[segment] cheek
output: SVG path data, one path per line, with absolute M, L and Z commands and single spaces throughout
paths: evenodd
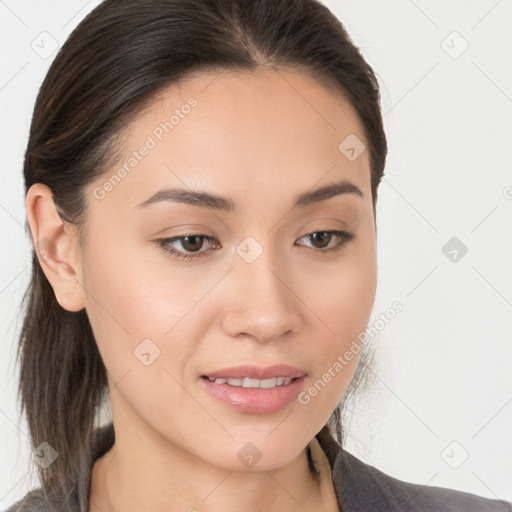
M 179 362 L 194 351 L 194 341 L 197 337 L 191 329 L 201 333 L 201 315 L 195 314 L 202 295 L 208 290 L 207 282 L 197 286 L 190 279 L 186 280 L 177 265 L 165 265 L 166 259 L 157 248 L 134 250 L 134 246 L 120 240 L 108 243 L 109 236 L 97 234 L 88 249 L 87 265 L 84 269 L 84 287 L 88 291 L 86 309 L 100 352 L 113 379 L 117 379 L 127 372 L 142 367 L 141 354 L 150 354 L 143 357 L 152 361 L 151 368 L 159 366 L 179 368 Z M 172 358 L 168 355 L 172 346 Z
M 315 341 L 314 366 L 317 370 L 311 380 L 301 403 L 308 407 L 315 407 L 319 411 L 325 411 L 320 423 L 328 418 L 348 386 L 357 366 L 360 357 L 365 332 L 374 303 L 377 279 L 375 244 L 370 236 L 365 243 L 360 243 L 338 259 L 335 273 L 331 267 L 323 274 L 317 270 L 314 274 L 305 273 L 301 281 L 302 298 L 314 314 L 315 333 L 312 337 Z
M 355 338 L 366 328 L 374 303 L 377 281 L 376 245 L 373 237 L 369 236 L 359 240 L 354 244 L 343 249 L 336 260 L 322 266 L 316 264 L 315 268 L 305 269 L 300 278 L 300 295 L 317 318 L 319 324 L 323 330 L 323 336 L 319 336 L 320 343 L 325 340 L 324 348 L 329 354 L 329 348 L 338 350 Z
M 318 306 L 318 312 L 330 333 L 344 341 L 357 337 L 366 326 L 373 306 L 376 288 L 376 272 L 372 265 L 361 259 L 353 264 L 341 265 L 339 271 L 332 275 L 323 288 L 319 284 L 315 296 L 315 302 Z

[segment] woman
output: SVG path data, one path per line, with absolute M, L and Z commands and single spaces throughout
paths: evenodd
M 24 166 L 28 225 L 34 242 L 33 272 L 19 348 L 21 358 L 20 391 L 40 469 L 41 488 L 31 492 L 9 510 L 144 511 L 285 511 L 512 510 L 511 504 L 453 490 L 398 481 L 359 460 L 341 447 L 340 400 L 359 377 L 364 336 L 376 292 L 376 200 L 387 152 L 376 78 L 337 19 L 316 0 L 106 0 L 80 23 L 56 57 L 37 97 Z M 112 423 L 98 428 L 98 416 L 105 401 L 111 402 Z

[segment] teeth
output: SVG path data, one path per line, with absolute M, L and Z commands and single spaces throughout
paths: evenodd
M 224 379 L 226 378 L 208 379 L 217 384 L 227 384 L 231 386 L 249 388 L 260 388 L 265 389 L 277 387 L 281 386 L 286 385 L 291 382 L 292 378 L 288 378 L 280 377 L 265 379 L 255 379 L 246 377 L 247 378 L 232 378 Z

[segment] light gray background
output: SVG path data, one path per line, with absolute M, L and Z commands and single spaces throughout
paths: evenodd
M 354 401 L 347 448 L 358 457 L 397 478 L 426 485 L 450 487 L 493 498 L 512 500 L 512 271 L 512 88 L 511 1 L 325 0 L 326 4 L 337 14 L 381 80 L 385 126 L 389 143 L 389 157 L 378 200 L 378 249 L 379 281 L 373 321 L 398 299 L 405 309 L 386 325 L 375 340 L 378 361 L 372 392 Z M 0 36 L 1 180 L 0 195 L 1 250 L 0 283 L 2 354 L 0 362 L 0 509 L 8 506 L 37 484 L 36 472 L 30 458 L 26 424 L 17 422 L 15 349 L 19 303 L 29 278 L 30 244 L 24 232 L 25 212 L 21 167 L 35 95 L 54 55 L 38 55 L 52 49 L 52 37 L 60 46 L 73 28 L 100 1 L 72 0 L 50 1 L 0 0 Z M 441 250 L 453 236 L 468 246 L 468 253 L 453 263 Z

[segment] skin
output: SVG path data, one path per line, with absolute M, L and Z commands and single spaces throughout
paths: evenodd
M 271 512 L 297 510 L 297 501 L 308 511 L 328 509 L 307 466 L 306 445 L 327 422 L 356 370 L 358 354 L 306 405 L 296 401 L 273 414 L 248 414 L 232 409 L 209 395 L 201 386 L 200 375 L 226 367 L 247 363 L 265 366 L 282 362 L 308 371 L 304 391 L 317 381 L 367 326 L 375 297 L 377 273 L 375 221 L 371 195 L 369 154 L 367 150 L 351 162 L 337 147 L 351 133 L 364 140 L 363 129 L 353 108 L 338 92 L 327 90 L 313 78 L 293 69 L 266 70 L 248 73 L 199 74 L 163 92 L 126 128 L 123 151 L 118 163 L 87 188 L 88 211 L 85 253 L 79 252 L 76 230 L 59 220 L 48 188 L 36 183 L 27 194 L 27 215 L 34 240 L 49 239 L 56 250 L 40 262 L 60 305 L 71 312 L 86 308 L 101 355 L 107 367 L 116 443 L 93 467 L 90 511 L 190 510 Z M 92 194 L 145 142 L 148 135 L 193 95 L 199 104 L 101 200 Z M 161 202 L 139 210 L 135 206 L 163 187 L 180 186 L 231 198 L 238 208 L 234 214 L 182 203 Z M 176 258 L 159 247 L 154 240 L 191 233 L 211 235 L 219 245 L 195 242 L 202 256 L 189 260 Z M 291 208 L 297 195 L 345 178 L 359 188 L 365 197 L 347 193 L 301 208 Z M 328 230 L 345 230 L 355 236 L 336 251 L 321 253 L 323 244 L 305 235 Z M 147 337 L 160 349 L 160 355 L 147 367 L 134 356 L 133 350 Z M 264 250 L 250 265 L 234 251 L 247 236 L 252 236 Z M 252 468 L 244 467 L 236 453 L 249 441 L 263 454 Z M 176 251 L 193 253 L 194 246 L 183 241 L 171 244 Z M 340 241 L 334 236 L 327 246 L 335 247 Z

